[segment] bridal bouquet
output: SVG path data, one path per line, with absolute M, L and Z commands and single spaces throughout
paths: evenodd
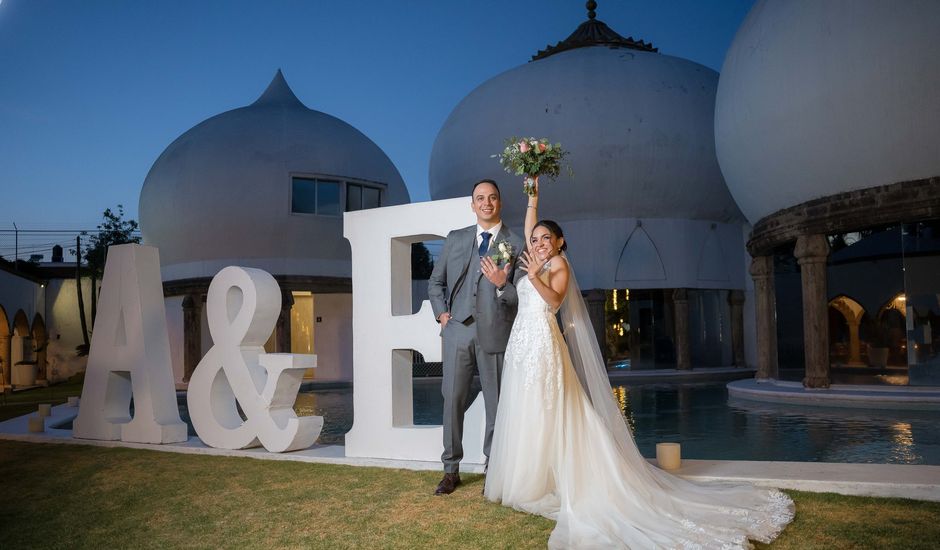
M 562 160 L 569 152 L 562 150 L 560 142 L 553 144 L 546 138 L 537 139 L 533 137 L 511 137 L 506 140 L 506 146 L 502 153 L 491 156 L 495 158 L 498 157 L 501 164 L 506 171 L 518 175 L 525 176 L 523 188 L 528 195 L 533 195 L 535 178 L 544 175 L 554 180 L 560 173 Z M 571 175 L 571 170 L 568 166 L 567 171 Z

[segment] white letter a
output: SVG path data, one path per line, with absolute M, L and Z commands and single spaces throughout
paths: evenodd
M 104 274 L 99 309 L 94 326 L 79 413 L 73 424 L 73 438 L 113 440 L 157 444 L 187 441 L 187 426 L 180 419 L 173 380 L 158 254 L 156 247 L 127 244 L 110 247 Z M 134 413 L 131 419 L 130 406 L 132 394 L 134 399 Z

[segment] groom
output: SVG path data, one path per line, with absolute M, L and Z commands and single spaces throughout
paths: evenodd
M 477 218 L 477 224 L 450 232 L 429 280 L 428 294 L 434 313 L 442 328 L 443 350 L 443 436 L 444 450 L 442 457 L 445 475 L 435 491 L 436 495 L 451 494 L 460 483 L 459 464 L 463 456 L 462 444 L 464 415 L 470 404 L 469 396 L 474 370 L 478 371 L 485 403 L 486 431 L 483 450 L 488 458 L 495 422 L 503 356 L 517 308 L 517 296 L 514 282 L 516 257 L 522 250 L 522 240 L 502 224 L 500 191 L 494 181 L 485 179 L 473 186 L 471 207 Z M 490 256 L 507 250 L 510 245 L 512 257 L 507 261 L 494 262 Z

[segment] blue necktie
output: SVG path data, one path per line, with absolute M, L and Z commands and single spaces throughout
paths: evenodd
M 488 249 L 490 240 L 492 236 L 489 232 L 485 231 L 481 233 L 482 240 L 479 249 L 479 256 L 481 257 L 485 256 Z

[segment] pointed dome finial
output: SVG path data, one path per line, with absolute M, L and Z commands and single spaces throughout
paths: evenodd
M 617 33 L 603 22 L 596 19 L 596 13 L 597 1 L 590 0 L 585 3 L 588 10 L 588 20 L 581 23 L 575 31 L 564 40 L 537 52 L 529 61 L 536 61 L 567 50 L 596 46 L 606 46 L 612 48 L 624 48 L 649 52 L 659 52 L 654 46 L 641 40 L 635 40 L 632 36 L 625 38 Z
M 279 67 L 274 77 L 266 89 L 258 99 L 252 104 L 253 106 L 266 105 L 297 105 L 307 108 L 296 96 L 288 84 Z

